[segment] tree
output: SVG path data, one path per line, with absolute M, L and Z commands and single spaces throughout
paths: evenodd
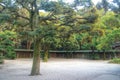
M 105 12 L 105 14 L 108 10 L 108 4 L 107 0 L 102 0 L 102 5 L 104 6 L 102 6 Z
M 102 0 L 102 1 L 97 3 L 96 7 L 100 10 L 100 9 L 104 9 L 105 12 L 103 13 L 105 13 L 110 10 L 116 12 L 114 13 L 119 13 L 120 11 L 120 1 L 118 0 L 111 0 L 113 1 L 107 0 Z
M 72 3 L 73 7 L 75 7 L 76 10 L 78 6 L 83 6 L 88 8 L 93 6 L 93 4 L 92 0 L 74 0 L 74 1 L 73 5 Z
M 56 33 L 56 27 L 55 29 L 56 26 L 52 24 L 51 23 L 49 20 L 49 25 L 45 24 L 42 30 L 43 31 L 43 35 L 45 35 L 44 38 L 42 38 L 41 44 L 43 52 L 43 56 L 41 57 L 43 57 L 43 61 L 46 62 L 48 61 L 49 51 L 51 44 L 54 44 L 54 41 Z
M 117 41 L 119 41 L 119 38 L 118 40 L 116 36 L 118 36 L 119 32 L 119 27 L 117 26 L 120 26 L 120 16 L 117 14 L 111 11 L 110 11 L 108 12 L 103 16 L 99 17 L 97 22 L 95 23 L 96 29 L 100 29 L 99 30 L 102 35 L 99 39 L 100 42 L 99 43 L 97 46 L 97 49 L 102 49 L 100 50 L 105 49 L 112 49 L 111 46 L 111 45 Z M 100 11 L 99 13 L 101 13 Z
M 69 11 L 72 10 L 69 7 L 60 5 L 58 2 L 52 2 L 53 5 L 52 6 L 50 5 L 49 9 L 46 8 L 46 5 L 43 9 L 42 6 L 42 4 L 37 4 L 43 2 L 42 0 L 16 0 L 12 2 L 12 0 L 5 0 L 0 2 L 2 9 L 0 10 L 1 12 L 1 14 L 6 14 L 1 20 L 9 23 L 13 25 L 14 26 L 20 27 L 18 28 L 24 31 L 22 32 L 25 32 L 25 34 L 28 34 L 33 37 L 34 45 L 33 59 L 33 63 L 31 73 L 31 75 L 39 75 L 40 73 L 40 58 L 41 44 L 41 40 L 48 34 L 50 33 L 44 34 L 42 31 L 43 28 L 44 30 L 45 25 L 49 25 L 49 21 L 51 21 L 51 22 L 56 24 L 57 22 L 58 20 L 59 22 L 63 20 L 64 16 L 63 14 L 62 16 L 59 14 L 65 13 L 65 10 L 70 9 Z M 41 14 L 39 14 L 39 10 L 42 9 L 46 11 L 49 13 L 49 14 L 45 16 L 41 16 Z M 59 25 L 59 27 L 62 23 L 58 24 L 56 25 Z M 50 2 L 52 1 L 47 1 L 49 4 L 49 2 L 52 3 Z M 69 12 L 66 12 L 67 15 Z
M 110 18 L 107 12 L 104 16 L 105 17 L 101 17 L 102 15 L 99 17 L 98 13 L 96 8 L 92 6 L 92 4 L 91 0 L 75 0 L 74 4 L 70 5 L 71 4 L 68 5 L 61 0 L 58 0 L 58 2 L 47 0 L 14 0 L 16 1 L 10 0 L 0 0 L 0 18 L 1 24 L 2 24 L 6 22 L 7 24 L 7 28 L 9 28 L 8 24 L 11 24 L 10 29 L 14 28 L 14 31 L 23 35 L 29 39 L 29 41 L 34 43 L 33 65 L 32 67 L 31 74 L 32 75 L 39 75 L 40 73 L 40 53 L 41 49 L 45 49 L 46 54 L 47 53 L 49 49 L 51 42 L 53 39 L 54 38 L 56 46 L 54 47 L 57 48 L 61 48 L 61 47 L 67 50 L 79 49 L 80 46 L 83 49 L 90 49 L 91 46 L 96 47 L 97 43 L 97 40 L 100 40 L 101 35 L 104 34 L 104 30 L 106 35 L 108 31 L 105 29 L 109 28 L 114 29 L 113 26 L 119 27 L 119 24 L 116 25 L 116 23 L 120 23 L 119 22 L 119 18 L 115 21 L 116 16 L 120 17 L 118 16 L 120 15 L 115 15 L 111 17 Z M 86 10 L 85 7 L 81 10 L 75 8 L 80 7 L 81 6 L 87 6 Z M 107 3 L 103 6 L 105 9 L 106 12 L 108 10 Z M 116 22 L 113 24 L 111 24 L 111 20 L 112 21 Z M 5 25 L 2 29 L 6 28 Z M 95 36 L 99 36 L 99 38 L 97 37 Z M 112 13 L 109 14 L 112 15 Z M 107 0 L 102 0 L 105 1 Z
M 112 45 L 117 42 L 119 42 L 120 38 L 119 35 L 120 37 L 120 29 L 118 28 L 119 29 L 115 29 L 113 30 L 105 36 L 101 37 L 102 40 L 101 41 L 97 47 L 99 49 L 105 49 L 103 48 L 108 49 L 112 49 Z M 103 38 L 104 38 L 104 39 L 103 40 Z
M 113 0 L 113 3 L 111 3 L 110 7 L 112 10 L 113 11 L 117 13 L 119 13 L 120 11 L 120 0 Z M 116 7 L 116 5 L 117 5 L 117 6 Z
M 98 9 L 104 9 L 104 13 L 105 15 L 107 11 L 108 11 L 110 3 L 106 0 L 102 0 L 101 2 L 97 3 L 97 5 L 96 5 Z
M 7 15 L 7 20 L 4 20 L 5 21 L 12 23 L 10 24 L 19 25 L 23 30 L 25 26 L 26 29 L 28 27 L 27 33 L 28 33 L 33 36 L 34 42 L 34 49 L 33 60 L 33 64 L 31 72 L 31 75 L 39 75 L 40 73 L 40 48 L 41 50 L 40 46 L 42 37 L 44 37 L 43 35 L 39 35 L 41 32 L 41 26 L 42 28 L 41 23 L 42 21 L 51 20 L 49 19 L 54 20 L 54 18 L 51 18 L 51 15 L 49 15 L 45 17 L 40 16 L 39 13 L 39 9 L 40 5 L 38 5 L 38 2 L 40 2 L 40 0 L 36 1 L 38 0 L 17 0 L 13 2 L 12 1 L 12 0 L 5 0 L 0 2 L 1 6 L 2 7 L 3 7 L 1 11 L 2 13 L 6 13 Z M 21 11 L 23 8 L 25 12 L 26 11 L 28 15 L 25 15 L 18 11 Z M 25 23 L 22 23 L 18 22 L 22 19 Z M 5 19 L 5 17 L 3 18 Z

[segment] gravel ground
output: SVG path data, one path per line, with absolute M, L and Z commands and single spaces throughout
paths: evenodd
M 72 59 L 50 59 L 48 63 L 41 62 L 40 66 L 41 65 L 40 69 L 41 75 L 37 76 L 29 76 L 31 69 L 32 63 L 32 59 L 18 59 L 16 60 L 5 60 L 5 64 L 4 65 L 0 65 L 0 80 L 120 80 L 120 65 L 116 64 L 108 64 L 107 61 L 96 61 L 90 60 Z

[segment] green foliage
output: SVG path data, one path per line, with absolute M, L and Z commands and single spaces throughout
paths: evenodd
M 109 63 L 113 63 L 120 64 L 120 58 L 115 58 L 111 60 L 110 59 Z
M 92 0 L 74 0 L 73 6 L 77 8 L 79 6 L 84 6 L 86 8 L 92 7 L 93 5 Z
M 97 46 L 97 47 L 99 50 L 104 49 L 111 49 L 112 48 L 112 44 L 113 44 L 118 41 L 120 40 L 120 29 L 118 28 L 119 29 L 115 29 L 113 30 L 105 36 L 101 37 L 100 42 Z
M 3 64 L 4 63 L 4 59 L 3 61 L 4 57 L 0 55 L 0 64 Z
M 106 28 L 110 29 L 114 29 L 115 27 L 119 28 L 120 24 L 120 17 L 115 14 L 116 13 L 110 12 L 108 12 L 101 18 L 103 23 L 106 27 Z
M 15 39 L 16 35 L 16 33 L 11 31 L 6 31 L 4 32 L 0 32 L 0 40 L 1 38 L 0 45 L 0 50 L 4 51 L 6 54 L 5 56 L 8 58 L 13 59 L 16 57 L 14 49 L 14 44 L 13 40 Z
M 105 30 L 109 29 L 110 31 L 110 29 L 119 28 L 120 24 L 120 15 L 118 14 L 113 13 L 115 12 L 109 11 L 104 15 L 103 14 L 103 10 L 97 10 L 97 13 L 99 16 L 96 23 L 94 24 L 96 28 L 107 29 Z
M 14 52 L 14 47 L 12 46 L 7 46 L 6 49 L 6 53 L 8 54 L 4 55 L 7 57 L 5 58 L 14 59 L 16 58 L 15 50 Z
M 24 40 L 29 40 L 31 43 L 37 39 L 39 39 L 41 45 L 40 48 L 46 51 L 47 50 L 51 49 L 70 50 L 81 50 L 79 49 L 87 50 L 92 48 L 90 47 L 94 47 L 94 49 L 100 49 L 98 50 L 107 49 L 111 49 L 111 45 L 115 42 L 120 41 L 120 14 L 117 14 L 111 11 L 107 11 L 108 9 L 107 10 L 108 5 L 106 1 L 107 0 L 102 0 L 106 3 L 101 5 L 105 9 L 98 10 L 94 7 L 91 5 L 93 5 L 91 0 L 74 0 L 74 3 L 69 5 L 63 2 L 63 0 L 54 1 L 46 0 L 37 0 L 39 2 L 35 2 L 36 0 L 15 0 L 14 2 L 10 2 L 13 0 L 4 0 L 5 3 L 1 3 L 0 8 L 2 8 L 2 5 L 4 5 L 6 9 L 0 13 L 0 22 L 4 24 L 6 24 L 4 22 L 8 23 L 0 30 L 7 29 L 5 26 L 9 26 L 11 23 L 13 27 L 14 25 L 14 31 L 15 31 L 21 35 L 24 36 Z M 15 57 L 14 52 L 14 38 L 16 37 L 14 32 L 13 32 L 4 31 L 0 33 L 0 50 L 4 49 L 7 54 L 6 56 L 9 57 L 13 58 Z M 91 54 L 92 59 L 98 59 L 98 55 L 96 53 L 95 55 Z M 84 6 L 84 8 L 82 9 L 78 9 L 77 7 L 79 6 Z M 39 9 L 43 10 L 43 12 L 39 12 Z M 108 12 L 104 14 L 104 10 Z M 23 37 L 18 37 L 22 40 L 23 38 Z M 0 2 L 3 1 L 3 0 L 0 0 Z
M 0 14 L 0 21 L 1 23 L 6 21 L 10 19 L 10 15 L 8 14 Z
M 56 14 L 61 14 L 59 13 L 63 12 L 63 8 L 65 7 L 64 2 L 63 4 L 59 2 L 51 1 L 42 1 L 41 4 L 41 9 L 44 9 L 46 11 L 53 11 L 55 15 Z
M 92 54 L 94 53 L 88 55 L 89 59 L 95 60 L 99 60 L 100 58 L 99 54 L 97 53 Z

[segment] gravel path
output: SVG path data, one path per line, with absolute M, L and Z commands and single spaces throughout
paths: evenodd
M 95 61 L 89 60 L 73 59 L 50 59 L 48 63 L 41 62 L 41 68 L 40 66 L 41 71 L 41 75 L 37 76 L 29 76 L 30 70 L 31 72 L 32 59 L 19 59 L 15 60 L 5 60 L 5 64 L 4 65 L 0 65 L 0 80 L 120 80 L 120 65 L 116 64 L 108 64 L 107 61 Z

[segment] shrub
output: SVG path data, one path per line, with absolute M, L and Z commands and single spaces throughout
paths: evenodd
M 115 58 L 111 60 L 110 59 L 109 63 L 113 63 L 120 64 L 120 58 Z
M 3 56 L 0 56 L 0 64 L 3 64 L 4 63 Z
M 14 52 L 14 47 L 12 46 L 7 46 L 6 49 L 6 53 L 5 57 L 11 59 L 15 59 L 16 57 L 15 50 Z
M 100 58 L 99 54 L 95 53 L 94 54 L 90 54 L 89 57 L 90 59 L 95 60 L 99 60 Z
M 16 33 L 11 31 L 7 31 L 7 30 L 3 32 L 0 32 L 0 50 L 4 50 L 5 56 L 6 58 L 13 59 L 16 57 L 14 49 L 14 44 L 15 46 L 14 40 L 16 37 Z

